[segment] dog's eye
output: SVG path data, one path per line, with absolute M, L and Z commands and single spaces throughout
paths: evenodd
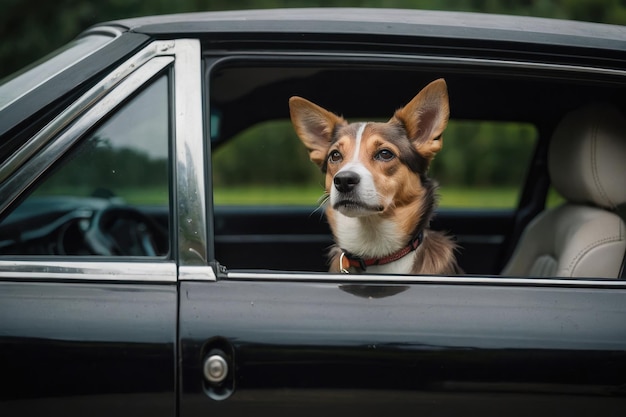
M 383 161 L 388 161 L 392 160 L 395 156 L 394 153 L 386 149 L 382 149 L 375 155 L 375 159 Z
M 341 162 L 343 158 L 340 152 L 336 150 L 335 150 L 331 152 L 328 159 L 330 162 L 335 163 Z

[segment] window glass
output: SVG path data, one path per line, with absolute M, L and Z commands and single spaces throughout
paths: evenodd
M 0 244 L 0 253 L 9 254 L 84 255 L 158 256 L 168 253 L 169 193 L 168 155 L 170 130 L 167 77 L 161 77 L 123 106 L 101 126 L 82 140 L 78 145 L 0 225 L 3 238 Z

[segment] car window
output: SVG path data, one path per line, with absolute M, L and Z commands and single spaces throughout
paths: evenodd
M 439 262 L 432 269 L 414 268 L 424 274 L 440 275 L 457 274 L 454 259 L 465 275 L 493 276 L 502 274 L 525 228 L 544 207 L 560 203 L 553 190 L 545 199 L 550 180 L 546 167 L 546 151 L 555 127 L 564 115 L 601 97 L 610 101 L 614 95 L 611 85 L 582 83 L 569 72 L 559 79 L 546 77 L 543 68 L 536 67 L 531 75 L 524 68 L 503 67 L 465 72 L 462 66 L 400 61 L 386 65 L 375 57 L 359 58 L 358 65 L 330 57 L 323 61 L 257 61 L 251 57 L 208 64 L 209 106 L 206 120 L 210 124 L 212 229 L 214 259 L 230 271 L 265 270 L 397 273 L 383 266 L 391 259 L 412 259 L 398 255 L 417 249 L 425 233 L 440 239 L 442 249 L 427 259 Z M 332 170 L 353 163 L 343 157 L 361 146 L 360 137 L 368 137 L 370 157 L 338 173 Z M 413 147 L 402 146 L 397 134 L 408 134 L 414 138 Z M 359 121 L 387 121 L 396 116 L 392 124 L 366 125 Z M 324 196 L 324 181 L 331 181 L 331 196 Z M 355 140 L 342 139 L 338 131 Z M 328 180 L 319 170 L 329 171 Z M 400 160 L 408 171 L 396 163 Z
M 550 186 L 550 187 L 547 194 L 546 203 L 546 207 L 549 208 L 553 208 L 561 205 L 565 203 L 565 200 L 561 194 L 552 186 Z
M 443 137 L 444 146 L 431 163 L 427 174 L 440 185 L 436 191 L 439 210 L 433 217 L 433 227 L 453 235 L 460 248 L 457 254 L 466 273 L 495 274 L 499 273 L 498 257 L 511 226 L 511 220 L 517 208 L 538 139 L 538 131 L 534 124 L 521 118 L 514 112 L 502 113 L 490 102 L 483 103 L 484 112 L 475 112 L 476 100 L 482 100 L 472 90 L 490 87 L 491 80 L 487 77 L 470 80 L 451 72 L 446 74 L 439 69 L 429 70 L 423 66 L 392 69 L 374 64 L 352 67 L 328 64 L 268 65 L 264 63 L 245 62 L 214 67 L 208 72 L 210 103 L 207 119 L 210 131 L 214 246 L 215 259 L 230 270 L 257 269 L 310 271 L 328 271 L 331 260 L 328 253 L 335 241 L 326 217 L 325 176 L 317 165 L 311 162 L 307 148 L 299 138 L 290 119 L 289 99 L 294 96 L 302 97 L 352 122 L 365 121 L 386 121 L 425 86 L 438 78 L 445 78 L 449 91 L 451 116 Z
M 170 128 L 168 97 L 168 78 L 164 75 L 132 98 L 97 128 L 85 137 L 32 191 L 5 219 L 0 226 L 3 238 L 0 244 L 0 254 L 148 256 L 163 256 L 169 251 L 168 234 L 170 193 L 168 160 Z

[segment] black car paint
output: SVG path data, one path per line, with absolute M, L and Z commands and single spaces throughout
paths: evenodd
M 171 416 L 176 414 L 176 377 L 177 287 L 172 285 L 93 282 L 87 283 L 59 282 L 35 282 L 4 279 L 0 284 L 0 366 L 3 376 L 3 387 L 0 393 L 0 408 L 3 416 L 44 414 L 55 415 L 131 415 Z
M 546 403 L 558 407 L 558 415 L 581 415 L 601 409 L 611 416 L 623 412 L 624 377 L 626 370 L 625 334 L 615 334 L 625 315 L 624 290 L 587 288 L 576 291 L 557 287 L 528 288 L 511 285 L 448 285 L 444 282 L 417 284 L 365 285 L 355 277 L 343 283 L 222 281 L 210 284 L 181 283 L 181 416 L 196 416 L 217 411 L 239 416 L 249 412 L 284 415 L 298 407 L 298 415 L 341 415 L 348 410 L 364 415 L 378 415 L 393 411 L 405 414 L 449 415 L 460 410 L 469 415 L 504 415 L 546 414 Z M 222 401 L 211 398 L 211 386 L 202 381 L 201 360 L 215 347 L 228 352 L 234 377 L 222 389 L 233 394 Z

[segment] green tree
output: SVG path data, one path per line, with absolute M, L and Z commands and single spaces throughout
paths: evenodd
M 281 185 L 320 184 L 323 180 L 319 169 L 309 161 L 308 153 L 295 134 L 290 121 L 279 121 L 265 123 L 254 127 L 239 135 L 233 140 L 229 140 L 224 146 L 216 151 L 212 159 L 213 163 L 213 180 L 216 185 Z

